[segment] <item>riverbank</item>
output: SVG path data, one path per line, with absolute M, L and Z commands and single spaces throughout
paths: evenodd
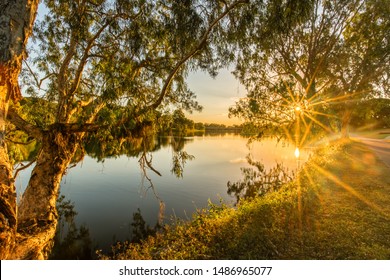
M 237 208 L 221 205 L 212 205 L 206 210 L 200 210 L 191 222 L 177 222 L 175 226 L 168 227 L 161 233 L 149 238 L 141 244 L 118 244 L 110 258 L 117 259 L 390 259 L 390 185 L 389 170 L 363 143 L 338 141 L 317 151 L 316 155 L 302 168 L 294 182 L 284 186 L 280 191 L 242 203 Z

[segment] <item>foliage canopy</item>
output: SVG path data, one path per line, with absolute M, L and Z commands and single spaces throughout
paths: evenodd
M 331 0 L 323 1 L 316 0 L 310 9 L 308 17 L 284 32 L 275 34 L 263 41 L 261 36 L 253 36 L 240 51 L 235 74 L 243 83 L 249 92 L 247 97 L 240 100 L 230 110 L 230 115 L 240 117 L 261 127 L 280 126 L 288 129 L 299 124 L 304 133 L 316 127 L 330 131 L 345 127 L 349 124 L 354 103 L 375 96 L 388 96 L 390 56 L 389 19 L 388 14 L 390 7 L 389 1 L 335 1 Z

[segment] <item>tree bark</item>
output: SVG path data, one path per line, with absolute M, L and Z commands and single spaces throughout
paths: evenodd
M 16 219 L 17 221 L 16 212 L 16 192 L 13 179 L 12 172 L 12 166 L 10 163 L 7 152 L 6 145 L 1 138 L 0 149 L 0 259 L 7 259 L 10 255 L 10 253 L 13 249 L 15 245 L 16 229 Z
M 59 193 L 61 180 L 73 158 L 86 132 L 79 132 L 69 131 L 69 124 L 54 124 L 44 131 L 22 119 L 12 107 L 9 112 L 9 120 L 20 129 L 39 140 L 42 146 L 38 155 L 27 187 L 19 203 L 17 219 L 17 234 L 16 245 L 10 258 L 15 259 L 47 259 L 52 248 L 53 240 L 55 236 L 58 216 L 56 207 L 56 203 Z
M 341 137 L 344 138 L 349 138 L 349 126 L 352 114 L 352 107 L 349 100 L 348 99 L 345 103 L 345 107 L 342 115 L 341 122 Z
M 5 140 L 5 124 L 8 110 L 9 100 L 16 101 L 20 99 L 21 95 L 18 82 L 18 78 L 21 68 L 22 61 L 25 56 L 25 47 L 29 36 L 30 36 L 38 5 L 39 0 L 3 0 L 0 4 L 1 15 L 0 18 L 0 196 L 0 259 L 8 259 L 15 245 L 17 225 L 16 193 L 12 174 L 13 168 L 9 160 Z
M 42 147 L 33 170 L 27 187 L 22 197 L 18 210 L 18 235 L 15 249 L 12 255 L 12 259 L 47 259 L 52 247 L 57 225 L 58 216 L 56 206 L 56 202 L 59 193 L 61 180 L 79 145 L 82 135 L 74 133 L 62 133 L 60 125 L 44 134 L 42 138 Z

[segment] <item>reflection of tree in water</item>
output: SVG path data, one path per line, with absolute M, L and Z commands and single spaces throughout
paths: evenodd
M 192 142 L 194 138 L 190 138 L 183 134 L 176 136 L 166 136 L 158 135 L 152 132 L 144 131 L 143 137 L 130 137 L 118 139 L 109 134 L 106 138 L 110 140 L 101 141 L 101 135 L 98 137 L 90 136 L 84 144 L 85 152 L 90 156 L 99 160 L 97 161 L 103 161 L 107 157 L 116 157 L 122 155 L 126 155 L 130 157 L 138 157 L 142 171 L 145 171 L 145 168 L 150 169 L 158 175 L 161 176 L 160 172 L 152 167 L 152 153 L 159 150 L 164 147 L 171 146 L 172 148 L 172 164 L 171 173 L 179 177 L 183 177 L 184 167 L 187 161 L 194 159 L 193 156 L 184 151 L 184 147 L 188 142 Z
M 242 199 L 251 198 L 258 196 L 261 196 L 269 192 L 277 191 L 284 184 L 292 180 L 294 176 L 294 172 L 290 171 L 284 167 L 282 163 L 278 163 L 273 167 L 267 170 L 264 165 L 260 161 L 255 161 L 249 156 L 247 156 L 247 160 L 249 164 L 254 167 L 244 167 L 240 169 L 243 175 L 243 179 L 236 182 L 227 182 L 228 191 L 227 192 L 228 194 L 236 197 L 237 203 Z
M 181 178 L 183 177 L 184 168 L 187 161 L 193 160 L 195 157 L 189 154 L 185 151 L 183 150 L 186 143 L 189 142 L 189 139 L 184 137 L 172 137 L 172 142 L 171 142 L 173 154 L 172 152 L 172 164 L 171 173 L 175 175 L 176 177 Z M 193 141 L 193 139 L 190 140 Z
M 159 220 L 154 227 L 150 227 L 146 222 L 141 213 L 141 211 L 138 207 L 137 212 L 133 212 L 133 220 L 130 226 L 131 230 L 131 235 L 130 242 L 134 243 L 138 243 L 143 240 L 147 238 L 148 236 L 155 235 L 158 230 L 162 228 L 162 227 Z
M 57 205 L 59 217 L 58 225 L 55 237 L 53 241 L 54 245 L 49 259 L 56 260 L 92 259 L 96 257 L 95 253 L 93 252 L 92 243 L 88 227 L 82 226 L 78 227 L 75 223 L 75 218 L 77 213 L 74 209 L 74 204 L 69 200 L 65 200 L 65 196 L 61 195 L 57 201 Z M 162 227 L 162 217 L 160 212 L 159 215 L 159 219 L 153 227 L 147 224 L 139 208 L 136 212 L 133 213 L 133 219 L 130 225 L 130 237 L 127 242 L 138 243 L 150 236 L 155 235 Z M 122 242 L 117 242 L 114 246 L 118 246 Z
M 184 168 L 186 163 L 194 158 L 193 156 L 184 151 L 185 145 L 195 140 L 189 135 L 164 136 L 155 134 L 151 132 L 144 132 L 142 137 L 131 137 L 116 139 L 108 131 L 104 137 L 92 134 L 87 138 L 82 147 L 76 154 L 73 160 L 71 168 L 83 160 L 85 153 L 101 162 L 107 157 L 115 157 L 123 155 L 130 157 L 138 157 L 141 169 L 150 185 L 147 189 L 152 189 L 156 196 L 160 204 L 159 220 L 162 220 L 164 213 L 164 203 L 159 197 L 156 189 L 147 174 L 147 170 L 151 170 L 157 174 L 161 175 L 152 165 L 152 154 L 164 147 L 171 147 L 172 154 L 171 173 L 179 178 L 183 177 Z M 71 201 L 66 200 L 64 196 L 60 196 L 57 201 L 57 205 L 59 220 L 55 237 L 53 241 L 54 245 L 50 254 L 50 259 L 93 259 L 95 256 L 89 230 L 85 225 L 78 226 L 75 222 L 75 218 L 77 214 Z M 156 233 L 161 227 L 160 221 L 153 227 L 147 225 L 141 214 L 140 209 L 133 214 L 133 221 L 131 225 L 132 230 L 130 242 L 139 242 L 148 236 Z
M 54 245 L 49 259 L 92 259 L 92 244 L 88 228 L 84 226 L 77 227 L 75 223 L 75 218 L 78 213 L 74 210 L 74 206 L 70 200 L 65 200 L 65 196 L 61 195 L 57 201 L 57 206 L 59 218 L 56 234 L 54 240 Z
M 101 135 L 90 135 L 84 142 L 83 147 L 85 151 L 89 156 L 98 160 L 99 161 L 104 161 L 105 158 L 110 157 L 117 157 L 122 155 L 126 155 L 129 157 L 137 157 L 145 151 L 151 152 L 159 150 L 161 147 L 160 143 L 156 141 L 156 137 L 154 133 L 146 131 L 142 137 L 137 137 L 115 138 L 115 135 L 111 135 L 108 131 L 103 140 Z
M 159 219 L 153 228 L 147 224 L 142 214 L 140 209 L 138 208 L 136 212 L 133 213 L 133 220 L 129 225 L 130 233 L 130 237 L 125 241 L 119 241 L 121 240 L 114 241 L 114 243 L 111 247 L 111 251 L 107 252 L 103 252 L 103 250 L 97 250 L 96 253 L 98 259 L 107 259 L 107 255 L 112 259 L 116 259 L 116 255 L 124 253 L 128 250 L 128 245 L 131 243 L 139 243 L 146 239 L 150 236 L 154 236 L 158 231 L 163 229 L 162 222 L 159 216 Z

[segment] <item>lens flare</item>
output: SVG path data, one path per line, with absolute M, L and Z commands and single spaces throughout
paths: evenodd
M 300 151 L 298 147 L 297 146 L 294 153 L 296 158 L 299 158 L 300 156 Z

